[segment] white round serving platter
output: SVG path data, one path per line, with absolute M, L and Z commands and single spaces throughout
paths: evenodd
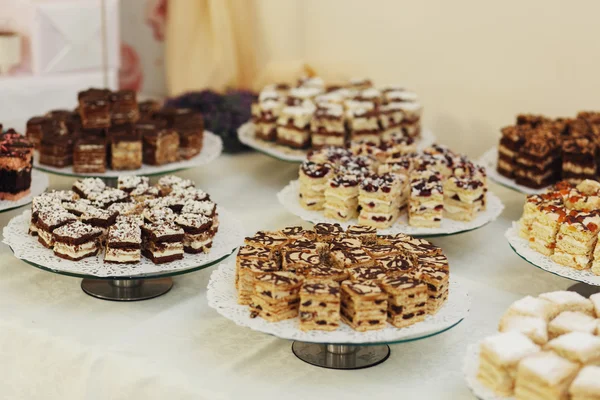
M 467 385 L 476 397 L 482 400 L 514 400 L 513 396 L 507 397 L 498 395 L 492 390 L 483 385 L 477 378 L 477 374 L 479 366 L 479 355 L 480 343 L 471 344 L 467 349 L 463 364 L 463 372 Z
M 181 170 L 188 169 L 207 164 L 215 160 L 222 153 L 223 147 L 222 138 L 209 131 L 204 131 L 203 147 L 200 153 L 191 159 L 179 161 L 158 166 L 143 164 L 140 169 L 132 170 L 119 170 L 119 171 L 108 169 L 103 173 L 75 173 L 72 166 L 61 168 L 40 164 L 37 157 L 34 159 L 34 167 L 42 171 L 65 176 L 82 177 L 116 178 L 123 175 L 142 175 L 149 176 L 170 173 Z
M 535 189 L 517 184 L 514 180 L 501 175 L 497 170 L 498 150 L 496 146 L 494 146 L 487 151 L 479 158 L 478 163 L 486 167 L 487 176 L 497 183 L 510 189 L 526 194 L 537 194 L 544 193 L 547 189 L 547 187 L 539 189 Z
M 600 286 L 600 276 L 595 275 L 589 270 L 578 270 L 556 263 L 549 257 L 537 252 L 529 247 L 527 240 L 522 238 L 518 235 L 519 227 L 519 222 L 513 221 L 512 225 L 505 233 L 505 237 L 508 241 L 510 246 L 518 255 L 531 264 L 546 271 L 568 279 L 585 283 L 594 286 Z
M 384 329 L 365 332 L 357 332 L 344 323 L 335 331 L 330 332 L 322 331 L 313 331 L 305 332 L 299 329 L 298 318 L 272 323 L 266 321 L 259 317 L 250 319 L 249 307 L 237 304 L 237 292 L 235 288 L 235 260 L 222 262 L 211 275 L 207 290 L 208 304 L 223 316 L 231 320 L 238 325 L 286 339 L 312 343 L 347 344 L 388 343 L 406 341 L 431 336 L 449 329 L 456 325 L 467 316 L 470 308 L 470 300 L 467 290 L 456 278 L 451 276 L 449 287 L 449 296 L 447 301 L 437 314 L 428 317 L 422 322 L 403 328 L 396 328 L 389 324 Z
M 238 128 L 238 139 L 244 144 L 256 150 L 280 160 L 291 162 L 303 162 L 306 158 L 308 151 L 307 149 L 301 150 L 294 149 L 271 142 L 264 141 L 255 137 L 255 128 L 253 122 L 247 122 Z M 432 145 L 436 140 L 436 138 L 432 131 L 424 128 L 421 133 L 421 137 L 416 141 L 418 150 L 421 150 Z
M 126 264 L 104 263 L 102 250 L 98 255 L 78 261 L 70 261 L 56 256 L 53 251 L 42 246 L 35 237 L 28 234 L 29 223 L 31 212 L 27 210 L 21 214 L 11 219 L 7 226 L 3 230 L 3 242 L 11 248 L 17 258 L 57 273 L 79 276 L 103 278 L 134 278 L 155 277 L 164 274 L 173 274 L 215 263 L 232 253 L 239 246 L 243 243 L 243 228 L 241 222 L 221 206 L 218 206 L 219 220 L 219 229 L 214 238 L 211 250 L 208 254 L 185 254 L 183 259 L 162 264 L 155 264 L 144 256 L 138 264 Z
M 21 207 L 30 203 L 34 197 L 46 191 L 48 187 L 49 183 L 49 179 L 46 174 L 36 170 L 32 168 L 31 175 L 31 180 L 30 193 L 22 198 L 15 201 L 7 200 L 0 200 L 0 213 L 9 211 L 16 208 Z
M 384 229 L 378 229 L 378 234 L 384 235 L 402 233 L 417 236 L 435 236 L 455 234 L 479 228 L 494 220 L 502 213 L 504 206 L 499 198 L 488 190 L 487 195 L 487 206 L 485 211 L 479 212 L 474 220 L 468 222 L 451 220 L 447 218 L 443 218 L 440 228 L 415 227 L 408 225 L 407 216 L 405 212 L 390 228 Z M 335 219 L 325 217 L 322 211 L 313 211 L 304 209 L 298 200 L 299 196 L 299 180 L 293 180 L 277 194 L 280 203 L 290 212 L 304 220 L 314 223 L 338 223 L 345 228 L 352 225 L 357 225 L 358 221 L 355 218 L 348 221 L 339 221 Z

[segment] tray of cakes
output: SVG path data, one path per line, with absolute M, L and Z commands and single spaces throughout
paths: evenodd
M 33 145 L 27 138 L 17 132 L 13 129 L 3 130 L 2 124 L 0 124 L 0 212 L 8 211 L 25 205 L 31 202 L 33 197 L 42 193 L 47 189 L 49 183 L 47 175 L 38 171 L 32 170 L 33 160 Z
M 513 250 L 528 262 L 544 270 L 563 277 L 600 287 L 600 246 L 597 241 L 600 228 L 600 182 L 592 180 L 585 180 L 575 186 L 563 180 L 541 194 L 527 196 L 522 215 L 506 232 L 505 236 Z
M 86 277 L 115 278 L 154 277 L 166 273 L 180 273 L 190 269 L 211 265 L 232 253 L 243 240 L 241 223 L 229 212 L 214 202 L 209 195 L 195 186 L 194 182 L 175 176 L 162 176 L 155 185 L 150 185 L 148 176 L 119 176 L 117 187 L 110 187 L 98 178 L 87 178 L 75 181 L 71 190 L 51 191 L 34 197 L 31 209 L 13 218 L 3 230 L 3 242 L 9 246 L 16 257 L 41 268 L 63 274 Z
M 464 362 L 463 369 L 467 384 L 476 396 L 483 400 L 516 399 L 600 399 L 600 344 L 600 339 L 597 335 L 600 318 L 600 294 L 593 295 L 588 299 L 574 292 L 558 291 L 540 294 L 536 297 L 528 296 L 513 303 L 501 318 L 497 333 L 469 346 Z
M 420 236 L 453 234 L 478 228 L 496 219 L 504 209 L 500 199 L 487 189 L 486 169 L 444 146 L 433 145 L 419 152 L 402 138 L 393 137 L 380 147 L 364 143 L 355 143 L 348 149 L 328 147 L 310 152 L 299 168 L 299 179 L 291 182 L 278 194 L 279 201 L 291 212 L 305 220 L 313 222 L 337 222 L 344 226 L 356 224 L 375 227 L 383 234 L 403 233 Z
M 377 144 L 393 135 L 400 136 L 420 147 L 426 147 L 435 141 L 434 135 L 428 130 L 421 128 L 422 106 L 415 93 L 400 86 L 387 86 L 376 89 L 370 79 L 353 79 L 341 85 L 328 85 L 319 77 L 301 78 L 293 88 L 287 84 L 274 84 L 266 86 L 260 93 L 258 99 L 252 106 L 252 119 L 238 130 L 239 139 L 243 143 L 262 152 L 285 161 L 302 162 L 305 158 L 308 150 L 329 146 L 345 147 L 349 141 L 359 141 Z
M 489 177 L 500 184 L 526 194 L 540 194 L 546 188 L 562 180 L 575 184 L 587 179 L 597 179 L 600 166 L 598 155 L 600 151 L 597 140 L 597 132 L 600 132 L 600 112 L 582 111 L 574 118 L 551 118 L 541 115 L 522 114 L 517 116 L 515 125 L 508 126 L 501 129 L 501 136 L 498 146 L 490 149 L 479 160 L 488 169 Z
M 222 153 L 222 141 L 218 136 L 204 130 L 202 115 L 187 109 L 179 109 L 171 107 L 161 108 L 159 103 L 150 100 L 138 103 L 136 93 L 130 90 L 111 91 L 107 89 L 89 89 L 78 94 L 78 107 L 74 110 L 53 110 L 42 116 L 35 116 L 27 121 L 26 134 L 35 147 L 38 156 L 33 163 L 35 168 L 56 174 L 85 177 L 89 176 L 115 178 L 124 174 L 140 174 L 147 175 L 162 174 L 209 163 Z
M 343 230 L 338 224 L 316 224 L 312 230 L 299 227 L 288 227 L 278 231 L 260 231 L 245 240 L 235 259 L 222 264 L 212 273 L 207 292 L 209 304 L 222 315 L 239 325 L 283 338 L 315 343 L 382 343 L 420 338 L 447 330 L 459 323 L 467 315 L 470 305 L 468 294 L 457 278 L 451 277 L 448 260 L 440 248 L 425 240 L 403 235 L 377 236 L 377 229 L 356 225 Z

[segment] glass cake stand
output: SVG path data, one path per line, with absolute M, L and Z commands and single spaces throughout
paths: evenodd
M 173 281 L 172 277 L 197 271 L 210 267 L 220 262 L 231 255 L 235 250 L 234 248 L 231 253 L 211 262 L 191 268 L 181 270 L 167 271 L 161 273 L 138 275 L 111 277 L 102 277 L 57 270 L 24 259 L 20 259 L 28 264 L 45 271 L 72 277 L 81 278 L 81 289 L 90 296 L 105 300 L 118 301 L 136 301 L 150 299 L 160 296 L 169 292 L 173 285 Z
M 478 163 L 485 166 L 488 177 L 498 184 L 514 191 L 526 194 L 539 194 L 545 192 L 547 188 L 535 189 L 518 184 L 512 179 L 506 177 L 497 172 L 498 147 L 494 146 L 487 151 L 479 158 Z
M 338 329 L 332 332 L 316 331 L 303 332 L 299 328 L 297 318 L 271 323 L 259 318 L 250 318 L 248 307 L 237 303 L 237 292 L 235 286 L 235 263 L 227 260 L 212 272 L 207 290 L 208 304 L 224 317 L 239 325 L 283 339 L 292 340 L 292 353 L 300 359 L 312 365 L 334 369 L 357 369 L 371 367 L 384 362 L 390 355 L 390 345 L 410 342 L 428 338 L 442 333 L 458 325 L 468 314 L 470 307 L 470 299 L 467 291 L 456 277 L 451 276 L 449 298 L 442 308 L 433 316 L 429 316 L 423 321 L 402 329 L 396 328 L 388 324 L 385 328 L 376 331 L 358 332 L 342 323 Z
M 217 135 L 209 131 L 205 131 L 203 147 L 200 153 L 194 157 L 188 160 L 184 160 L 159 166 L 154 166 L 143 164 L 140 169 L 119 171 L 109 169 L 104 173 L 75 173 L 72 166 L 61 168 L 44 165 L 39 164 L 38 157 L 34 158 L 34 168 L 53 174 L 57 175 L 82 178 L 89 177 L 101 178 L 107 183 L 115 182 L 119 175 L 133 175 L 154 176 L 166 174 L 188 169 L 207 164 L 213 161 L 222 154 L 223 146 L 222 139 Z
M 294 163 L 302 163 L 306 158 L 308 150 L 298 150 L 283 146 L 273 143 L 264 141 L 256 138 L 254 134 L 255 130 L 253 122 L 247 122 L 238 128 L 238 139 L 244 144 L 264 154 L 282 161 Z M 424 129 L 422 131 L 421 137 L 417 142 L 417 148 L 422 149 L 428 147 L 436 141 L 436 137 L 430 130 Z
M 566 290 L 577 292 L 586 298 L 591 295 L 600 292 L 600 277 L 593 274 L 590 270 L 580 271 L 554 262 L 548 257 L 536 252 L 529 247 L 527 241 L 518 236 L 518 226 L 516 222 L 513 222 L 513 226 L 506 231 L 505 236 L 511 248 L 517 255 L 530 264 L 549 273 L 574 281 L 579 282 L 571 286 Z

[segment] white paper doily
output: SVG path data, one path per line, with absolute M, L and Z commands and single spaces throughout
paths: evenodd
M 247 122 L 238 128 L 238 139 L 244 144 L 268 155 L 284 161 L 295 162 L 303 162 L 306 158 L 308 150 L 298 150 L 290 148 L 286 146 L 279 145 L 273 142 L 269 142 L 255 138 L 255 128 L 253 122 Z M 432 145 L 436 141 L 436 137 L 433 132 L 427 129 L 423 129 L 420 138 L 416 139 L 417 149 L 421 150 Z
M 48 176 L 46 174 L 36 170 L 32 169 L 31 179 L 30 194 L 20 199 L 15 201 L 5 200 L 0 200 L 0 212 L 4 212 L 29 204 L 35 196 L 39 195 L 44 192 L 48 188 L 49 182 Z
M 504 397 L 497 394 L 495 392 L 484 385 L 477 379 L 477 374 L 479 366 L 479 361 L 480 343 L 469 345 L 463 363 L 463 372 L 467 385 L 476 397 L 482 400 L 514 400 L 514 397 Z
M 436 315 L 426 317 L 424 321 L 405 328 L 396 328 L 389 324 L 384 329 L 367 332 L 357 332 L 344 323 L 335 331 L 330 332 L 322 331 L 314 331 L 304 332 L 299 329 L 298 318 L 291 319 L 275 323 L 271 323 L 261 318 L 250 318 L 248 307 L 237 303 L 237 294 L 234 283 L 235 277 L 235 261 L 222 262 L 211 275 L 207 291 L 208 303 L 222 315 L 238 325 L 286 339 L 315 343 L 385 343 L 415 339 L 441 332 L 457 324 L 468 315 L 470 307 L 470 299 L 467 291 L 454 277 L 450 277 L 449 294 L 448 300 Z
M 149 176 L 161 174 L 171 173 L 175 171 L 192 168 L 210 163 L 218 157 L 222 152 L 223 147 L 222 138 L 209 131 L 204 131 L 203 147 L 200 153 L 194 157 L 188 160 L 184 160 L 159 166 L 155 166 L 143 164 L 141 168 L 136 170 L 127 170 L 119 171 L 108 169 L 103 173 L 75 173 L 72 166 L 61 168 L 39 164 L 37 156 L 34 161 L 34 167 L 40 170 L 55 174 L 78 177 L 88 177 L 115 178 L 122 175 L 140 175 Z
M 125 264 L 103 263 L 103 251 L 94 257 L 89 257 L 79 261 L 72 261 L 63 259 L 54 255 L 53 251 L 42 246 L 35 237 L 28 234 L 28 228 L 31 213 L 29 209 L 20 215 L 13 218 L 3 230 L 3 242 L 11 247 L 16 257 L 60 273 L 66 273 L 84 276 L 105 277 L 139 277 L 169 273 L 179 272 L 216 262 L 228 255 L 237 247 L 243 243 L 243 228 L 240 222 L 230 213 L 222 207 L 218 205 L 219 219 L 219 229 L 214 238 L 211 250 L 208 254 L 184 254 L 184 259 L 162 264 L 155 264 L 144 256 L 138 264 Z
M 408 225 L 406 212 L 391 227 L 386 229 L 378 229 L 378 233 L 383 235 L 392 234 L 403 233 L 415 236 L 430 236 L 455 234 L 479 228 L 494 220 L 502 213 L 504 206 L 498 197 L 491 192 L 487 191 L 487 206 L 485 211 L 479 212 L 474 220 L 468 222 L 456 221 L 447 218 L 443 218 L 440 228 L 413 227 Z M 338 223 L 344 228 L 359 223 L 355 218 L 345 222 L 330 218 L 325 217 L 322 211 L 313 211 L 304 209 L 298 200 L 299 196 L 299 180 L 293 180 L 277 194 L 280 203 L 290 212 L 306 221 L 314 223 Z
M 505 236 L 513 250 L 520 256 L 533 265 L 553 274 L 561 276 L 565 278 L 595 286 L 600 286 L 600 276 L 594 275 L 589 269 L 581 271 L 557 263 L 553 261 L 549 257 L 537 252 L 529 247 L 528 241 L 518 236 L 519 226 L 518 222 L 513 221 L 512 226 L 505 232 Z
M 544 193 L 547 188 L 533 189 L 516 183 L 515 180 L 508 178 L 500 174 L 497 170 L 498 150 L 496 146 L 494 146 L 483 154 L 479 159 L 478 163 L 486 167 L 487 176 L 497 183 L 516 191 L 527 194 L 537 194 Z

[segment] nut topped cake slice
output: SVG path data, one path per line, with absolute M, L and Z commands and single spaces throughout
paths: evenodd
M 142 254 L 156 264 L 164 263 L 182 259 L 184 251 L 183 246 L 184 233 L 183 229 L 173 222 L 163 221 L 162 222 L 153 224 L 145 224 L 142 228 Z
M 30 193 L 32 164 L 34 147 L 32 143 L 25 137 L 12 130 L 3 133 L 0 127 L 0 200 L 9 200 L 13 201 L 24 197 Z
M 341 317 L 343 321 L 356 331 L 363 332 L 370 330 L 376 330 L 385 327 L 387 315 L 387 295 L 376 283 L 367 281 L 357 282 L 344 281 L 341 285 Z
M 406 276 L 389 277 L 389 276 L 381 281 L 381 287 L 388 296 L 387 321 L 391 324 L 398 328 L 406 327 L 424 320 L 427 315 L 427 304 L 428 298 L 427 285 L 422 281 Z
M 303 285 L 300 291 L 300 304 L 299 311 L 300 329 L 304 331 L 315 330 L 333 331 L 339 327 L 340 315 L 340 305 L 341 299 L 339 283 L 332 281 L 324 281 L 306 280 Z
M 292 318 L 297 317 L 299 312 L 300 295 L 299 293 L 304 280 L 301 276 L 290 272 L 281 271 L 267 273 L 260 275 L 255 278 L 254 287 L 250 305 L 251 317 L 259 316 L 264 319 L 270 322 L 276 322 Z
M 105 256 L 104 258 L 105 262 L 120 263 L 135 263 L 140 261 L 141 257 L 142 234 L 139 222 L 135 217 L 131 216 L 118 217 L 117 223 L 109 228 L 106 244 Z
M 74 221 L 53 230 L 52 234 L 54 241 L 53 251 L 56 256 L 70 260 L 77 261 L 90 256 L 96 255 L 99 249 L 99 238 L 102 232 L 100 229 L 87 225 L 79 221 Z

